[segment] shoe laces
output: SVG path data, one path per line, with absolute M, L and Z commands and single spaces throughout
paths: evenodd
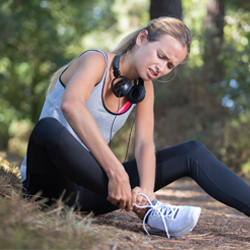
M 170 238 L 170 237 L 167 225 L 165 219 L 168 220 L 175 219 L 179 210 L 179 209 L 174 207 L 169 204 L 166 207 L 166 204 L 162 203 L 156 202 L 155 206 L 144 193 L 139 193 L 136 195 L 141 195 L 145 197 L 147 200 L 149 204 L 149 205 L 140 206 L 136 204 L 135 205 L 136 207 L 144 209 L 144 208 L 148 208 L 148 209 L 143 219 L 143 227 L 146 233 L 149 235 L 149 233 L 146 228 L 146 220 L 150 213 L 153 215 L 155 214 L 160 215 L 160 216 L 162 220 L 167 237 Z

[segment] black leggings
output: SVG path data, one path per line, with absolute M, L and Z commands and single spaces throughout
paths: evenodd
M 43 193 L 42 196 L 48 197 L 51 203 L 60 197 L 65 190 L 63 198 L 67 204 L 83 211 L 92 211 L 97 214 L 110 212 L 118 208 L 106 200 L 108 193 L 108 177 L 100 165 L 90 153 L 72 136 L 68 130 L 64 127 L 54 118 L 44 118 L 37 123 L 31 135 L 28 147 L 27 158 L 27 177 L 26 186 L 29 194 L 33 195 L 42 189 Z M 249 216 L 250 216 L 250 187 L 240 178 L 228 168 L 221 163 L 202 143 L 195 141 L 189 141 L 156 152 L 156 170 L 155 191 L 160 189 L 180 178 L 188 176 L 194 180 L 211 196 L 225 204 L 235 208 Z M 130 178 L 130 183 L 132 189 L 140 184 L 135 160 L 131 160 L 123 164 Z

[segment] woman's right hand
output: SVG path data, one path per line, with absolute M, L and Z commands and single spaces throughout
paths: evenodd
M 114 173 L 114 175 L 110 176 L 109 175 L 108 192 L 108 196 L 107 200 L 111 202 L 112 204 L 117 206 L 122 209 L 124 209 L 127 211 L 131 211 L 133 208 L 132 204 L 132 200 L 131 187 L 129 181 L 129 177 L 128 175 L 122 166 L 121 170 Z

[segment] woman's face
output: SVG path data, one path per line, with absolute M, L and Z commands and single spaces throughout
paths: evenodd
M 178 65 L 186 58 L 187 52 L 187 47 L 182 45 L 178 40 L 173 37 L 169 35 L 163 35 L 159 41 L 152 42 L 148 42 L 147 37 L 147 31 L 145 30 L 139 33 L 137 38 L 137 42 L 138 48 L 135 53 L 135 65 L 138 73 L 141 78 L 146 81 L 155 79 L 159 77 L 167 74 Z

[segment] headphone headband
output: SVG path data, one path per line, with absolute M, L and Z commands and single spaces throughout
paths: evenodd
M 115 77 L 119 77 L 121 74 L 120 75 L 119 64 L 120 57 L 122 54 L 122 52 L 118 53 L 114 58 L 113 63 L 113 73 Z

